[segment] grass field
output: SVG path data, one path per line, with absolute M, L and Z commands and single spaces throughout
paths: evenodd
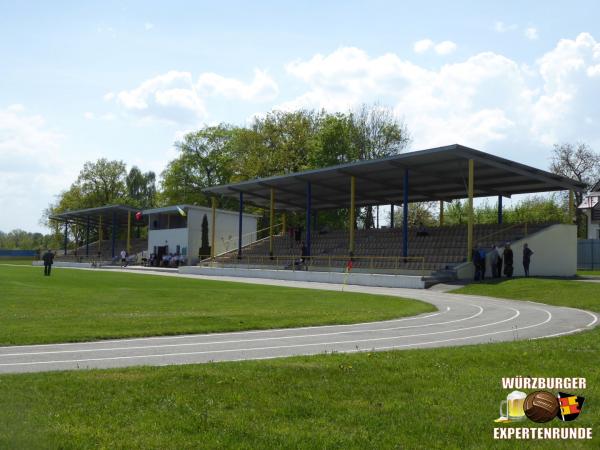
M 109 338 L 215 332 L 371 321 L 407 316 L 435 310 L 431 305 L 413 300 L 346 292 L 320 291 L 269 286 L 147 275 L 66 269 L 54 269 L 51 277 L 43 277 L 43 268 L 0 266 L 0 345 L 80 341 Z
M 579 275 L 589 275 L 600 276 L 600 270 L 578 270 L 577 273 Z
M 271 360 L 167 367 L 0 376 L 0 447 L 23 448 L 311 448 L 487 449 L 494 448 L 599 448 L 599 436 L 592 441 L 493 441 L 492 433 L 499 403 L 508 393 L 499 385 L 502 376 L 583 376 L 587 378 L 586 401 L 583 413 L 572 425 L 593 428 L 596 435 L 600 429 L 600 329 L 585 333 L 543 340 L 448 348 L 345 355 L 341 354 Z M 462 292 L 510 297 L 533 296 L 539 301 L 553 304 L 578 305 L 600 312 L 600 286 L 571 281 L 516 279 L 493 285 L 479 284 L 464 288 Z

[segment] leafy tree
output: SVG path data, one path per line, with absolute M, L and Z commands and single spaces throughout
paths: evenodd
M 76 184 L 80 187 L 82 196 L 87 198 L 85 200 L 99 206 L 118 203 L 122 203 L 127 196 L 126 183 L 126 167 L 124 162 L 120 161 L 108 161 L 105 157 L 95 162 L 86 162 L 78 178 Z
M 126 178 L 126 186 L 130 204 L 142 208 L 150 208 L 156 205 L 156 178 L 155 173 L 151 171 L 144 173 L 137 167 L 133 166 L 130 170 Z

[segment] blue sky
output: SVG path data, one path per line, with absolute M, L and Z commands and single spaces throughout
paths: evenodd
M 18 227 L 37 231 L 42 210 L 73 182 L 84 162 L 102 157 L 117 159 L 159 173 L 176 154 L 171 146 L 178 136 L 199 126 L 223 121 L 241 124 L 272 109 L 317 108 L 346 111 L 364 102 L 377 102 L 393 109 L 406 123 L 413 137 L 412 150 L 456 142 L 547 169 L 553 143 L 583 141 L 600 151 L 598 128 L 600 121 L 600 34 L 597 23 L 600 11 L 599 2 L 336 2 L 25 2 L 0 2 L 0 231 Z

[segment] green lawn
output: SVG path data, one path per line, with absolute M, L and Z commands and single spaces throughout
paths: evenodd
M 391 297 L 343 292 L 321 291 L 258 285 L 112 272 L 64 269 L 54 269 L 51 277 L 43 277 L 43 268 L 0 266 L 0 345 L 80 341 L 109 338 L 215 332 L 371 321 L 407 316 L 435 310 L 430 304 Z
M 270 360 L 167 367 L 156 367 L 0 376 L 0 448 L 205 448 L 305 448 L 430 449 L 599 448 L 600 425 L 600 328 L 590 332 L 552 339 L 426 350 L 415 350 L 346 355 L 340 354 Z M 501 376 L 585 376 L 588 385 L 583 413 L 572 426 L 594 427 L 594 441 L 493 441 L 492 435 L 499 402 L 508 394 L 500 385 Z M 505 281 L 497 286 L 481 284 L 465 288 L 469 293 L 509 296 L 541 294 L 535 299 L 555 304 L 580 305 L 600 312 L 600 288 L 573 281 L 519 280 Z M 557 420 L 551 426 L 562 426 Z
M 600 276 L 600 270 L 578 270 L 577 273 L 577 275 L 587 275 Z

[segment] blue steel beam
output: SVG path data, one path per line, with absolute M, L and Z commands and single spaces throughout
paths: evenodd
M 307 256 L 311 256 L 311 212 L 312 206 L 311 204 L 312 200 L 311 183 L 312 182 L 308 181 L 306 187 L 306 239 L 305 244 L 307 248 Z
M 241 190 L 239 193 L 239 207 L 238 230 L 238 258 L 240 258 L 241 260 L 242 254 L 242 234 L 243 218 L 244 198 L 243 193 Z
M 498 198 L 498 224 L 502 224 L 503 222 L 503 210 L 502 199 L 502 195 L 499 195 Z
M 406 167 L 404 171 L 403 184 L 403 256 L 406 257 L 408 256 L 408 216 L 409 210 L 408 206 L 409 196 L 409 171 Z

